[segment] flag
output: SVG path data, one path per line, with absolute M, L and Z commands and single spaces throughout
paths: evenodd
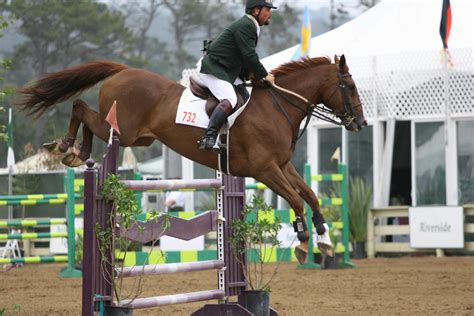
M 442 11 L 440 26 L 440 34 L 444 49 L 448 49 L 448 42 L 450 33 L 452 18 L 450 2 L 450 0 L 443 0 Z
M 309 10 L 307 5 L 305 5 L 303 13 L 302 25 L 301 30 L 301 44 L 297 47 L 295 52 L 292 58 L 292 60 L 296 60 L 302 57 L 307 56 L 309 55 L 311 40 L 311 26 L 310 15 Z
M 9 108 L 9 116 L 7 130 L 7 142 L 8 146 L 7 161 L 7 168 L 14 167 L 15 163 L 15 160 L 13 148 L 13 135 L 12 114 L 12 108 Z
M 117 119 L 117 117 L 116 102 L 115 100 L 112 106 L 109 111 L 105 120 L 110 124 L 111 128 L 111 129 L 115 130 L 119 135 L 120 133 L 120 132 Z
M 340 147 L 337 147 L 337 148 L 331 157 L 331 161 L 336 160 L 337 160 L 338 164 L 342 161 L 341 160 Z
M 116 105 L 116 101 L 114 101 L 107 115 L 105 120 L 109 123 L 111 127 L 110 130 L 109 142 L 108 143 L 110 146 L 112 143 L 113 131 L 115 130 L 119 135 L 120 133 L 119 127 L 118 125 L 117 114 Z

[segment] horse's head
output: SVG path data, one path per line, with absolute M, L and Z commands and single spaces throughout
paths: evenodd
M 334 79 L 329 79 L 331 83 L 323 93 L 322 98 L 323 104 L 332 109 L 337 117 L 341 120 L 341 124 L 344 125 L 347 130 L 354 131 L 358 131 L 368 124 L 367 123 L 363 113 L 363 109 L 357 90 L 356 86 L 346 62 L 345 56 L 343 54 L 341 57 L 335 56 L 335 66 L 336 70 L 334 74 Z

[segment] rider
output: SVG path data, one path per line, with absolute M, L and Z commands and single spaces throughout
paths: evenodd
M 273 5 L 271 0 L 247 0 L 245 9 L 246 15 L 234 22 L 221 33 L 216 40 L 212 41 L 205 49 L 205 54 L 201 62 L 199 77 L 202 84 L 206 86 L 220 102 L 212 113 L 208 127 L 204 135 L 199 142 L 199 149 L 211 149 L 215 145 L 218 132 L 237 102 L 237 98 L 233 85 L 242 84 L 247 79 L 249 72 L 253 73 L 255 80 L 264 79 L 274 84 L 274 76 L 268 73 L 259 60 L 256 48 L 261 25 L 268 25 L 272 14 L 271 9 L 277 9 Z

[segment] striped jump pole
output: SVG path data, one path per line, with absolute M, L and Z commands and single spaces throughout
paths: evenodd
M 132 190 L 140 190 L 144 191 L 151 190 L 162 190 L 173 191 L 183 189 L 189 190 L 214 188 L 215 189 L 222 189 L 222 181 L 219 179 L 199 179 L 187 180 L 177 179 L 175 180 L 135 180 L 121 181 L 124 186 Z
M 338 166 L 338 174 L 326 174 L 312 175 L 310 165 L 306 164 L 304 169 L 305 179 L 306 182 L 311 189 L 312 185 L 312 181 L 324 181 L 341 182 L 341 197 L 337 198 L 327 198 L 319 199 L 320 206 L 334 205 L 341 206 L 342 230 L 342 243 L 344 248 L 343 255 L 343 266 L 346 267 L 353 268 L 356 266 L 350 261 L 349 246 L 349 218 L 348 211 L 349 213 L 348 204 L 348 179 L 347 166 L 340 164 Z M 314 248 L 312 216 L 312 209 L 305 203 L 306 220 L 308 224 L 307 226 L 310 237 L 309 242 L 309 250 Z M 300 264 L 296 267 L 299 269 L 309 269 L 320 268 L 319 264 L 314 263 L 314 251 L 309 251 L 308 254 L 307 260 L 304 264 Z M 340 229 L 340 223 L 336 226 Z
M 176 263 L 157 265 L 153 265 L 126 267 L 121 270 L 117 271 L 117 275 L 125 277 L 131 276 L 148 275 L 152 275 L 167 274 L 179 272 L 186 272 L 219 269 L 223 268 L 225 265 L 224 261 L 220 260 L 210 260 L 206 261 L 190 262 L 180 263 Z
M 259 182 L 255 182 L 257 183 L 250 183 L 245 185 L 245 189 L 248 190 L 265 190 L 269 188 L 264 184 Z
M 216 289 L 217 290 L 200 291 L 181 294 L 169 295 L 153 297 L 141 298 L 137 298 L 133 300 L 122 300 L 117 306 L 124 306 L 131 307 L 134 309 L 139 309 L 156 307 L 166 305 L 170 305 L 186 303 L 201 301 L 212 300 L 214 299 L 221 300 L 225 298 L 225 291 Z M 212 313 L 207 315 L 213 315 Z
M 63 200 L 67 199 L 67 193 L 61 193 L 57 194 L 41 194 L 21 195 L 14 195 L 0 196 L 0 203 L 5 203 L 6 201 L 27 200 L 42 200 L 59 199 Z
M 50 238 L 67 238 L 68 236 L 66 232 L 41 232 L 39 233 L 18 233 L 4 234 L 0 234 L 0 241 L 15 239 L 22 239 L 20 240 L 29 239 Z
M 17 227 L 27 227 L 44 226 L 57 225 L 66 224 L 66 218 L 61 218 L 53 219 L 47 218 L 45 219 L 29 219 L 21 220 L 23 219 L 4 220 L 0 220 L 0 228 Z
M 0 264 L 21 264 L 42 263 L 60 263 L 69 261 L 67 256 L 35 256 L 33 257 L 11 258 L 0 258 Z
M 30 199 L 19 200 L 21 199 L 11 200 L 0 200 L 0 206 L 15 205 L 21 205 L 28 206 L 35 205 L 52 204 L 50 205 L 66 204 L 66 199 L 56 198 L 52 198 L 54 199 L 44 199 L 40 200 Z

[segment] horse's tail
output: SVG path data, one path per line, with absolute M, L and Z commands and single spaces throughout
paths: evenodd
M 47 74 L 30 86 L 18 90 L 17 92 L 24 95 L 22 99 L 15 103 L 20 110 L 27 112 L 28 115 L 35 115 L 36 118 L 40 117 L 47 109 L 56 104 L 64 101 L 90 88 L 109 77 L 123 70 L 129 68 L 125 65 L 106 61 L 94 61 L 61 71 Z

